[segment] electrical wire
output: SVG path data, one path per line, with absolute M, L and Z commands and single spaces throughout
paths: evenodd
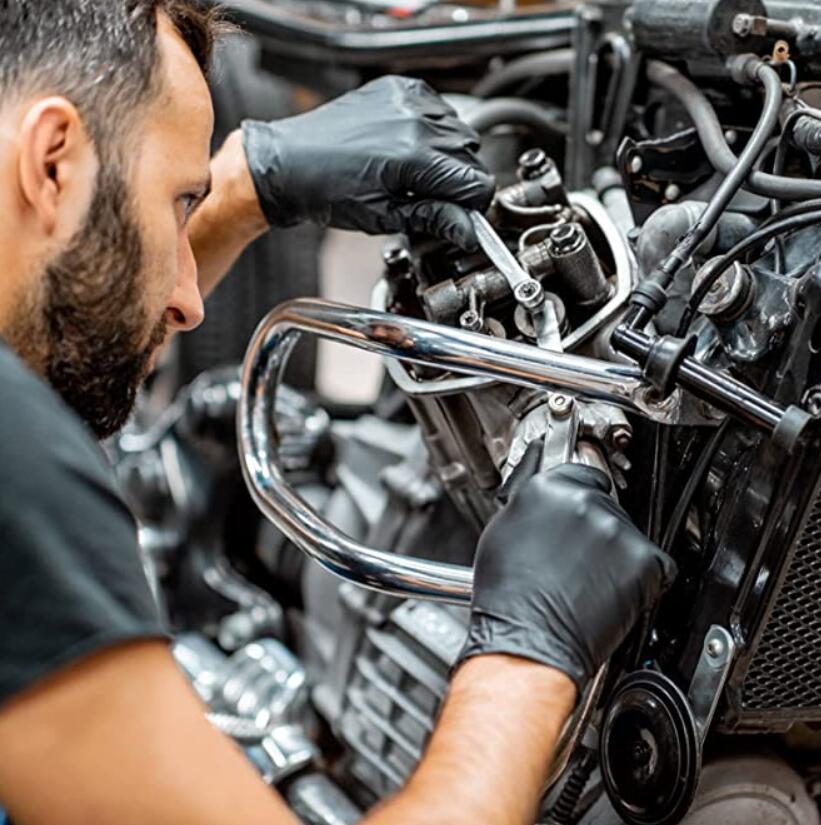
M 765 149 L 777 125 L 783 97 L 782 85 L 778 72 L 763 63 L 756 67 L 756 75 L 764 89 L 764 102 L 761 115 L 751 137 L 737 161 L 723 180 L 698 219 L 654 272 L 656 284 L 665 291 L 681 268 L 691 260 L 693 254 L 713 229 L 753 169 L 757 160 Z M 643 306 L 635 306 L 626 322 L 635 328 L 644 327 L 655 314 Z

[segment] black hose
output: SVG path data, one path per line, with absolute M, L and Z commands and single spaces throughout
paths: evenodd
M 473 88 L 472 95 L 479 98 L 489 98 L 498 94 L 513 84 L 527 80 L 570 74 L 575 54 L 574 49 L 558 49 L 556 50 L 532 54 L 510 61 L 500 69 L 486 75 Z
M 785 169 L 787 153 L 792 136 L 798 121 L 803 119 L 821 121 L 821 112 L 811 109 L 795 108 L 787 117 L 782 126 L 782 133 L 778 142 L 773 167 L 773 173 L 780 176 Z M 784 246 L 781 238 L 777 238 L 775 249 L 775 272 L 782 275 L 786 267 Z M 772 212 L 775 216 L 781 211 L 782 205 L 780 199 L 772 199 Z
M 821 209 L 792 215 L 786 218 L 765 224 L 722 256 L 707 264 L 709 271 L 691 297 L 679 323 L 677 338 L 687 333 L 691 321 L 707 294 L 718 279 L 737 261 L 760 248 L 775 237 L 821 223 Z
M 567 131 L 566 125 L 554 119 L 549 111 L 535 103 L 520 98 L 496 98 L 483 102 L 464 115 L 464 120 L 478 132 L 482 133 L 500 125 L 525 126 L 549 144 L 559 143 L 563 145 Z
M 716 225 L 752 170 L 758 158 L 766 147 L 777 124 L 783 96 L 781 81 L 776 71 L 762 62 L 755 68 L 755 75 L 764 87 L 765 97 L 762 113 L 751 137 L 740 156 L 729 171 L 697 220 L 650 277 L 657 287 L 666 291 L 682 267 L 689 262 L 692 256 Z M 644 327 L 654 314 L 647 306 L 634 306 L 627 322 L 634 328 Z M 663 304 L 663 298 L 656 303 Z
M 697 130 L 704 149 L 710 162 L 719 172 L 730 174 L 738 161 L 725 139 L 723 129 L 716 113 L 704 94 L 687 78 L 671 66 L 660 61 L 648 61 L 647 76 L 650 81 L 676 97 L 686 109 Z M 821 181 L 806 179 L 797 179 L 773 175 L 753 170 L 746 179 L 746 188 L 764 197 L 790 201 L 821 197 Z

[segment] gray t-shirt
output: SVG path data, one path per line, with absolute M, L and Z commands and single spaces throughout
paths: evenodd
M 102 649 L 133 639 L 163 637 L 166 633 L 151 594 L 139 557 L 135 521 L 119 494 L 106 457 L 88 429 L 49 386 L 28 370 L 6 346 L 0 343 L 0 704 L 61 668 Z

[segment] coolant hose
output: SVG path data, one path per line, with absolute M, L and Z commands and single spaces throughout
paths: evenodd
M 510 61 L 497 71 L 489 73 L 476 84 L 472 91 L 473 96 L 479 98 L 489 98 L 517 82 L 561 75 L 568 75 L 571 70 L 575 54 L 574 50 L 568 48 L 532 54 Z
M 727 144 L 722 126 L 712 106 L 698 87 L 673 67 L 660 61 L 650 60 L 647 67 L 647 76 L 651 82 L 676 97 L 686 109 L 696 128 L 707 157 L 715 168 L 726 175 L 732 174 L 738 163 L 738 159 Z M 752 170 L 746 178 L 746 188 L 762 196 L 782 200 L 799 200 L 821 197 L 821 181 L 783 177 Z

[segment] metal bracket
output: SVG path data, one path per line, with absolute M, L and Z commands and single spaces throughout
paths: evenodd
M 553 467 L 573 461 L 577 443 L 580 419 L 578 406 L 572 397 L 559 394 L 551 394 L 546 409 L 546 424 L 545 441 L 541 459 L 541 471 L 545 472 Z
M 688 697 L 695 719 L 700 739 L 703 744 L 716 710 L 735 655 L 736 645 L 729 631 L 719 625 L 712 625 L 706 635 L 701 655 L 689 688 Z

